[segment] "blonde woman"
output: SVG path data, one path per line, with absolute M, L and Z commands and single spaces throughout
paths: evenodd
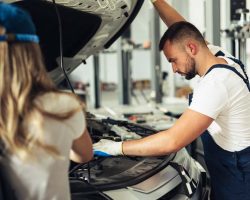
M 4 168 L 14 187 L 15 195 L 20 199 L 61 199 L 70 199 L 70 195 L 68 177 L 69 158 L 76 162 L 88 162 L 92 157 L 92 143 L 86 128 L 85 118 L 83 112 L 83 104 L 73 95 L 58 91 L 53 83 L 48 76 L 44 67 L 39 46 L 39 39 L 35 34 L 35 28 L 29 15 L 25 12 L 18 8 L 8 4 L 0 3 L 0 140 L 3 145 L 4 157 L 2 161 Z

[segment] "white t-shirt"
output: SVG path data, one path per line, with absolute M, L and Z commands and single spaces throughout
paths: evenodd
M 61 121 L 46 117 L 44 117 L 43 128 L 44 126 L 44 138 L 47 144 L 53 145 L 59 150 L 61 158 L 56 159 L 52 156 L 38 148 L 34 150 L 35 154 L 38 159 L 30 162 L 24 162 L 15 156 L 10 157 L 6 164 L 8 174 L 14 187 L 17 197 L 22 200 L 70 200 L 70 193 L 68 177 L 69 159 L 69 155 L 73 140 L 81 136 L 84 131 L 86 126 L 85 119 L 83 112 L 79 111 L 69 118 L 69 119 Z M 77 106 L 78 102 L 70 96 L 63 94 L 48 93 L 36 100 L 44 109 L 56 113 L 62 113 L 68 111 Z M 36 124 L 34 118 L 34 123 L 29 127 L 31 131 L 36 131 Z
M 196 88 L 194 88 L 194 92 L 192 102 L 189 108 L 193 110 L 208 116 L 214 119 L 215 123 L 212 123 L 208 130 L 217 144 L 225 150 L 233 152 L 242 150 L 250 146 L 250 93 L 244 81 L 232 71 L 224 68 L 215 68 L 206 75 L 202 77 Z M 244 78 L 245 76 L 240 66 L 227 57 L 222 57 L 227 61 L 228 65 L 235 68 Z M 220 50 L 224 53 L 224 51 L 215 46 L 210 45 L 208 46 L 214 54 L 216 53 L 215 49 Z

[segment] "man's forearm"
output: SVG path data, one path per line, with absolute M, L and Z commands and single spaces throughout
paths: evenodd
M 159 14 L 161 18 L 168 27 L 172 25 L 173 23 L 181 21 L 185 21 L 185 19 L 172 7 L 166 2 L 168 1 L 162 0 L 157 0 L 153 2 L 154 7 L 155 7 Z
M 178 147 L 174 141 L 173 136 L 172 138 L 168 132 L 169 131 L 163 131 L 156 134 L 137 140 L 132 140 L 123 142 L 122 147 L 123 145 L 122 150 L 124 155 L 132 156 L 136 155 L 137 156 L 159 156 L 166 155 L 173 152 L 178 151 L 177 147 Z

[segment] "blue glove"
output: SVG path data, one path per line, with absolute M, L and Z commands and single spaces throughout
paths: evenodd
M 97 143 L 93 144 L 94 151 L 94 155 L 99 156 L 105 157 L 114 156 L 123 155 L 122 148 L 122 142 L 115 142 L 111 140 L 103 139 Z

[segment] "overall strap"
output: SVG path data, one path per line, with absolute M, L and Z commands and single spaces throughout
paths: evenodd
M 234 62 L 238 64 L 241 68 L 243 72 L 247 79 L 248 79 L 247 73 L 246 73 L 244 64 L 238 59 L 237 59 L 233 57 L 226 57 L 232 60 Z M 215 54 L 216 57 L 220 56 L 225 57 L 225 52 L 224 54 L 221 50 L 219 51 Z
M 250 87 L 249 80 L 247 73 L 246 73 L 244 64 L 239 60 L 233 57 L 227 57 L 230 59 L 234 62 L 240 66 L 245 76 L 244 78 L 235 68 L 234 68 L 227 65 L 219 65 L 222 67 L 220 67 L 217 65 L 214 66 L 210 68 L 206 74 L 210 72 L 212 69 L 217 68 L 225 68 L 230 70 L 237 74 L 245 83 L 246 84 L 249 91 L 250 91 Z M 220 50 L 221 51 L 218 51 L 215 55 L 216 57 L 220 56 L 224 56 L 225 58 L 225 53 Z
M 225 55 L 221 50 L 219 51 L 215 54 L 216 57 L 221 56 L 225 56 Z
M 221 64 L 217 64 L 215 65 L 210 68 L 209 69 L 206 73 L 205 75 L 206 75 L 211 71 L 216 68 L 224 68 L 232 71 L 242 79 L 246 85 L 250 93 L 250 88 L 248 76 L 246 75 L 244 71 L 243 71 L 246 76 L 246 78 L 233 67 L 229 66 L 230 65 Z
M 247 73 L 246 73 L 244 64 L 239 60 L 233 57 L 227 57 L 230 59 L 234 62 L 238 64 L 241 68 L 245 76 L 248 81 L 248 85 L 249 83 L 249 79 Z

